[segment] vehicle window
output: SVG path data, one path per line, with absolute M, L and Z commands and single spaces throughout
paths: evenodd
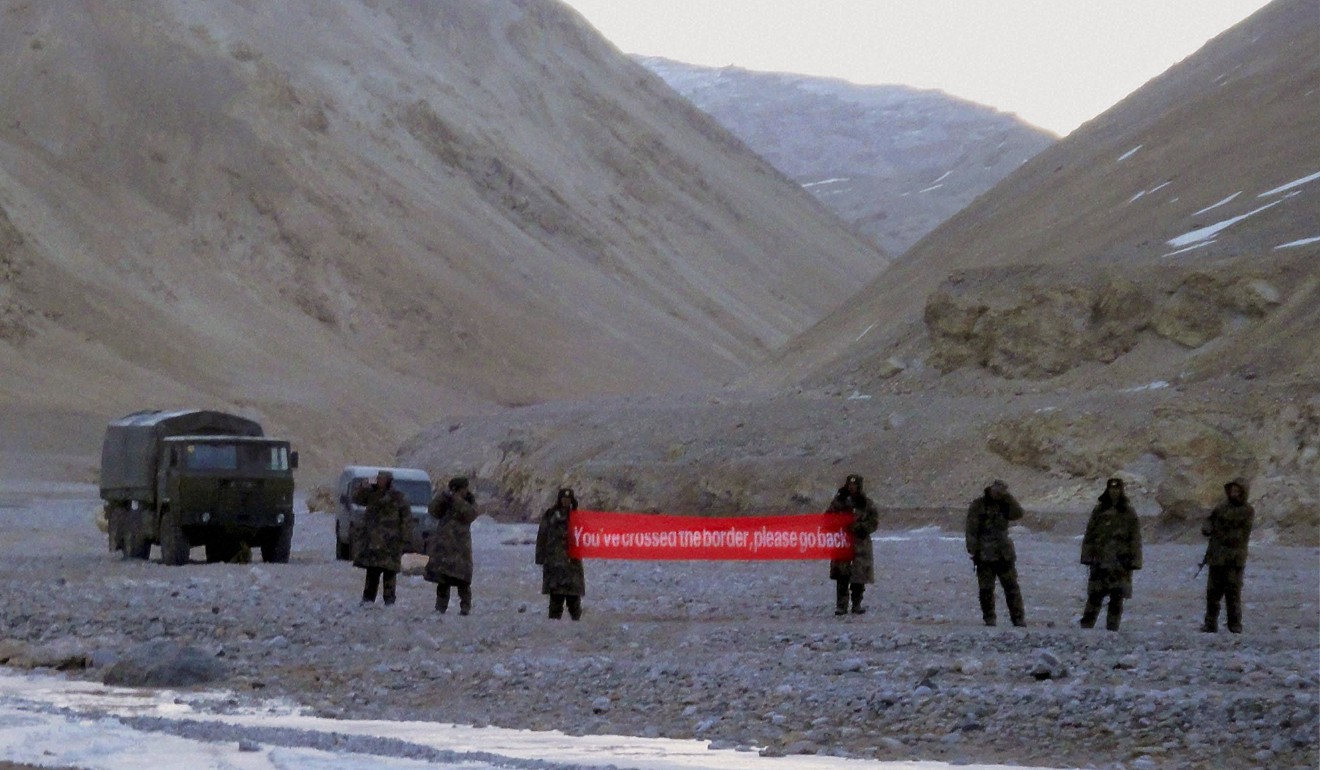
M 396 479 L 394 483 L 396 488 L 404 494 L 410 506 L 425 506 L 429 504 L 431 496 L 431 488 L 429 483 L 419 480 L 400 480 Z
M 265 469 L 273 471 L 286 471 L 289 469 L 288 460 L 288 448 L 281 446 L 274 446 L 265 448 Z
M 238 456 L 237 447 L 231 445 L 191 444 L 186 447 L 186 465 L 189 469 L 202 470 L 235 470 L 238 466 Z
M 432 488 L 429 482 L 421 480 L 405 480 L 395 479 L 393 487 L 404 494 L 409 506 L 428 506 L 432 496 Z M 349 484 L 347 493 L 351 495 L 356 488 L 358 483 L 368 486 L 374 482 L 375 476 L 360 478 L 356 478 Z

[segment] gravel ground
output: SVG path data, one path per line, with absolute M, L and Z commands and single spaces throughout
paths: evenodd
M 0 513 L 0 571 L 5 589 L 0 605 L 0 652 L 12 665 L 72 667 L 73 675 L 100 679 L 102 668 L 148 640 L 170 639 L 194 645 L 226 662 L 230 675 L 220 683 L 246 698 L 288 697 L 325 716 L 451 721 L 570 732 L 709 739 L 718 746 L 759 746 L 765 752 L 1085 767 L 1316 767 L 1320 676 L 1320 561 L 1314 548 L 1254 545 L 1247 578 L 1245 634 L 1197 634 L 1205 579 L 1191 576 L 1201 549 L 1186 545 L 1149 545 L 1120 633 L 1076 628 L 1085 583 L 1076 539 L 1064 532 L 1016 534 L 1029 628 L 981 627 L 973 577 L 959 537 L 933 529 L 877 535 L 878 584 L 868 591 L 870 614 L 839 619 L 832 615 L 833 588 L 821 563 L 589 563 L 585 619 L 549 621 L 532 558 L 532 527 L 479 520 L 474 529 L 477 571 L 473 616 L 435 615 L 432 585 L 402 575 L 396 607 L 359 606 L 362 572 L 333 559 L 331 516 L 301 514 L 291 564 L 167 566 L 119 560 L 92 525 L 94 488 L 63 488 L 8 496 Z

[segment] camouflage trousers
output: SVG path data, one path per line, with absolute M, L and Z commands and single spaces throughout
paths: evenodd
M 394 605 L 396 598 L 397 572 L 373 567 L 367 567 L 364 588 L 361 601 L 368 603 L 375 603 L 378 587 L 383 580 L 383 601 L 385 605 Z
M 978 561 L 975 566 L 978 585 L 978 596 L 984 623 L 989 626 L 996 625 L 995 585 L 997 580 L 1002 586 L 1011 621 L 1014 626 L 1025 626 L 1025 612 L 1014 561 Z
M 836 587 L 836 615 L 845 615 L 849 610 L 849 599 L 851 598 L 852 608 L 851 613 L 856 614 L 862 614 L 866 611 L 862 603 L 866 585 L 862 583 L 851 583 L 849 579 L 835 579 Z
M 1203 630 L 1213 632 L 1218 630 L 1218 620 L 1221 598 L 1225 604 L 1227 625 L 1230 632 L 1239 634 L 1242 629 L 1242 616 L 1241 593 L 1243 582 L 1243 568 L 1235 566 L 1210 566 L 1207 584 L 1206 611 Z
M 459 607 L 460 615 L 469 615 L 471 611 L 472 601 L 471 582 L 456 579 L 445 576 L 441 576 L 436 583 L 436 593 L 435 610 L 442 614 L 447 611 L 450 601 L 450 587 L 456 588 L 459 600 Z
M 1080 624 L 1083 628 L 1092 628 L 1097 620 L 1102 603 L 1108 597 L 1108 605 L 1106 617 L 1106 630 L 1119 631 L 1125 598 L 1131 597 L 1131 572 L 1126 570 L 1106 570 L 1092 565 L 1088 581 L 1087 597 Z
M 570 618 L 575 621 L 580 620 L 582 615 L 581 596 L 573 595 L 550 593 L 548 617 L 552 619 L 562 618 L 565 603 L 567 605 Z

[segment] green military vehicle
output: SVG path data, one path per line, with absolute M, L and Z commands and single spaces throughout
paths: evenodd
M 126 558 L 148 559 L 152 543 L 159 544 L 164 565 L 186 564 L 193 546 L 204 545 L 208 562 L 229 561 L 245 546 L 260 549 L 264 562 L 288 562 L 294 525 L 292 472 L 299 462 L 288 441 L 265 437 L 260 423 L 223 412 L 201 410 L 139 411 L 108 424 L 103 444 L 100 482 L 110 551 L 121 550 Z

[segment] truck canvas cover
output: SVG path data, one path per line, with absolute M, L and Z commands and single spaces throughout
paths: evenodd
M 221 412 L 205 410 L 147 410 L 133 413 L 110 423 L 106 432 L 102 450 L 101 494 L 104 499 L 149 499 L 154 491 L 157 456 L 161 440 L 173 436 L 234 436 L 261 437 L 263 433 L 260 424 L 252 420 Z

